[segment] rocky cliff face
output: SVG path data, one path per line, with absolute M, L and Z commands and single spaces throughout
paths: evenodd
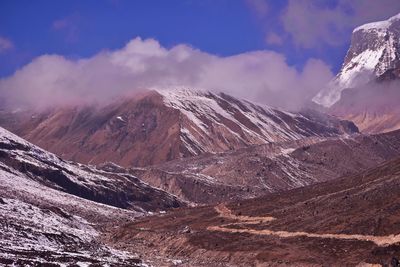
M 344 89 L 358 87 L 374 80 L 389 70 L 400 66 L 400 14 L 388 19 L 388 20 L 366 24 L 354 29 L 352 36 L 350 48 L 344 60 L 343 66 L 333 81 L 314 98 L 313 101 L 326 107 L 330 107 L 341 98 L 341 94 Z
M 30 141 L 66 159 L 86 163 L 97 164 L 109 161 L 125 166 L 146 166 L 180 158 L 209 153 L 221 152 L 271 142 L 296 140 L 311 136 L 334 136 L 356 132 L 357 128 L 350 123 L 341 121 L 325 115 L 309 112 L 295 114 L 237 99 L 228 95 L 180 88 L 168 90 L 147 91 L 128 99 L 117 101 L 104 107 L 64 108 L 36 114 L 8 114 L 8 119 L 3 119 L 2 124 L 7 128 Z

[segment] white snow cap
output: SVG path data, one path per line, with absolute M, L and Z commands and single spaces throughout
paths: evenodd
M 342 91 L 347 88 L 353 88 L 365 84 L 369 81 L 382 74 L 396 62 L 397 56 L 396 40 L 398 39 L 398 35 L 392 32 L 389 28 L 395 22 L 400 20 L 400 13 L 387 20 L 365 24 L 354 29 L 353 33 L 358 32 L 367 34 L 372 33 L 376 33 L 377 34 L 376 38 L 371 38 L 371 44 L 367 43 L 363 50 L 351 55 L 351 59 L 347 63 L 343 65 L 340 71 L 332 81 L 312 99 L 316 103 L 326 107 L 330 107 L 338 101 L 340 100 Z
M 387 20 L 380 21 L 376 22 L 373 22 L 362 25 L 358 27 L 353 30 L 353 33 L 360 30 L 387 30 L 394 21 L 400 20 L 400 13 L 392 17 Z

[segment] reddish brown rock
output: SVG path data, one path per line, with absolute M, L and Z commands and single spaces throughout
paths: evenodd
M 125 167 L 153 165 L 179 158 L 183 158 L 208 153 L 222 152 L 255 145 L 279 141 L 290 141 L 312 136 L 335 136 L 358 131 L 354 125 L 323 115 L 312 113 L 291 113 L 258 105 L 223 94 L 180 89 L 176 90 L 148 91 L 123 100 L 116 101 L 106 106 L 64 107 L 39 113 L 24 112 L 13 114 L 3 114 L 0 123 L 10 130 L 37 145 L 66 159 L 84 163 L 97 164 L 105 162 L 113 162 Z

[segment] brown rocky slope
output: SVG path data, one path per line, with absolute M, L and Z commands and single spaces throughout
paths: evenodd
M 223 205 L 179 210 L 167 215 L 150 217 L 138 222 L 128 224 L 118 229 L 109 237 L 110 242 L 121 248 L 141 249 L 147 257 L 151 258 L 154 264 L 165 264 L 153 255 L 164 255 L 181 261 L 183 266 L 359 266 L 370 264 L 380 264 L 386 266 L 390 264 L 397 264 L 400 253 L 400 235 L 399 214 L 400 200 L 398 192 L 400 188 L 400 160 L 397 159 L 356 175 L 350 176 L 316 185 L 273 194 L 260 198 Z
M 294 141 L 259 145 L 233 151 L 215 154 L 206 154 L 185 159 L 180 159 L 143 168 L 131 168 L 130 172 L 152 185 L 174 194 L 188 201 L 196 203 L 216 203 L 220 201 L 230 201 L 238 199 L 261 196 L 268 193 L 287 190 L 334 179 L 342 176 L 355 174 L 378 165 L 383 162 L 400 156 L 400 130 L 388 133 L 373 135 L 358 135 L 336 138 L 311 138 Z
M 83 163 L 97 164 L 110 161 L 125 167 L 151 165 L 175 159 L 188 157 L 210 152 L 215 153 L 271 142 L 296 140 L 312 136 L 328 137 L 357 132 L 357 128 L 352 123 L 338 120 L 328 116 L 314 113 L 291 113 L 254 104 L 244 100 L 239 100 L 227 95 L 179 88 L 171 90 L 148 91 L 112 103 L 106 106 L 63 107 L 33 114 L 29 111 L 13 113 L 3 111 L 0 121 L 1 125 L 31 142 L 65 159 Z

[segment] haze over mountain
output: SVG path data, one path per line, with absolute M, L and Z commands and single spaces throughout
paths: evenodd
M 325 89 L 320 92 L 314 97 L 313 101 L 324 106 L 329 107 L 336 103 L 341 97 L 341 92 L 345 89 L 358 87 L 366 85 L 382 75 L 388 70 L 400 67 L 400 14 L 383 21 L 369 23 L 358 27 L 353 31 L 350 48 L 348 51 L 341 70 Z
M 392 131 L 400 128 L 400 122 L 399 118 L 400 112 L 400 107 L 398 104 L 398 99 L 400 99 L 400 82 L 398 74 L 399 68 L 395 69 L 390 69 L 378 78 L 378 80 L 359 88 L 343 90 L 342 94 L 342 98 L 329 109 L 329 113 L 337 116 L 343 119 L 347 119 L 354 122 L 362 132 L 369 133 L 379 133 Z
M 370 23 L 357 27 L 353 32 L 351 46 L 348 51 L 341 70 L 325 89 L 320 92 L 314 97 L 313 101 L 328 108 L 328 113 L 352 121 L 359 127 L 360 131 L 368 133 L 375 133 L 392 131 L 400 128 L 400 112 L 398 102 L 400 98 L 400 71 L 400 14 L 383 21 Z

